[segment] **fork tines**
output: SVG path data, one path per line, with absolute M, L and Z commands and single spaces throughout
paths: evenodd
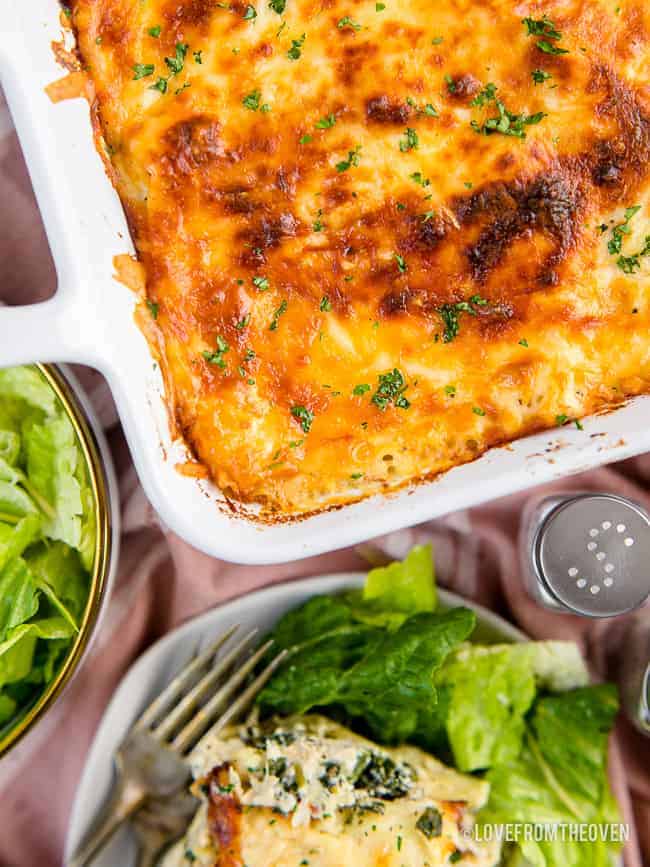
M 254 628 L 221 657 L 217 654 L 240 627 L 235 625 L 224 632 L 202 653 L 193 659 L 149 706 L 135 723 L 133 731 L 147 730 L 154 738 L 182 755 L 191 749 L 208 728 L 212 735 L 243 713 L 285 657 L 286 651 L 279 653 L 240 694 L 235 694 L 272 646 L 273 640 L 268 641 L 243 660 L 245 653 L 259 632 Z

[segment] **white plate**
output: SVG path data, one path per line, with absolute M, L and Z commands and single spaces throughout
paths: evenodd
M 154 644 L 130 669 L 120 684 L 102 720 L 88 755 L 73 807 L 65 848 L 66 863 L 79 846 L 109 793 L 113 777 L 112 756 L 131 725 L 145 707 L 165 686 L 197 649 L 234 623 L 240 624 L 243 631 L 257 626 L 263 635 L 287 611 L 296 607 L 312 596 L 331 593 L 362 586 L 365 573 L 347 573 L 319 577 L 272 587 L 237 599 L 189 621 Z M 449 592 L 439 590 L 439 601 L 442 607 L 465 606 L 476 612 L 478 621 L 475 637 L 482 641 L 528 641 L 524 634 L 491 611 Z M 135 844 L 129 829 L 123 829 L 93 863 L 93 867 L 131 867 L 135 862 Z

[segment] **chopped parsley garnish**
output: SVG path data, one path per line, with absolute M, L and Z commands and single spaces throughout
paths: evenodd
M 224 357 L 230 348 L 227 342 L 219 335 L 216 338 L 216 350 L 213 352 L 207 350 L 202 353 L 204 359 L 209 363 L 214 364 L 223 369 L 226 367 L 226 362 Z
M 535 85 L 540 84 L 549 79 L 552 78 L 552 75 L 544 70 L 540 69 L 536 69 L 531 72 L 531 76 L 533 81 Z
M 454 94 L 457 90 L 457 86 L 452 76 L 447 73 L 444 77 L 447 87 L 448 92 Z
M 355 396 L 362 396 L 369 391 L 370 391 L 371 387 L 369 384 L 364 383 L 358 384 L 353 388 L 352 394 Z
M 298 420 L 304 433 L 309 433 L 314 419 L 314 414 L 309 409 L 302 405 L 295 405 L 291 407 L 291 415 Z
M 400 254 L 394 253 L 393 255 L 398 267 L 399 273 L 405 273 L 407 270 L 407 265 L 404 259 Z
M 322 296 L 320 303 L 319 308 L 321 312 L 331 312 L 332 308 L 331 302 L 327 296 Z
M 269 286 L 269 280 L 264 276 L 256 276 L 252 278 L 253 285 L 260 291 L 264 291 L 268 290 Z
M 312 226 L 313 231 L 317 233 L 323 231 L 324 227 L 325 227 L 321 219 L 322 215 L 322 209 L 319 209 L 317 213 L 317 217 Z
M 456 386 L 452 385 L 447 385 L 444 390 L 447 395 L 453 397 L 456 395 Z
M 286 6 L 286 0 L 270 0 L 269 4 L 269 8 L 276 12 L 278 15 L 282 15 L 284 13 Z
M 269 330 L 273 331 L 277 330 L 279 324 L 279 320 L 282 315 L 286 312 L 288 305 L 286 300 L 283 300 L 279 306 L 274 312 L 272 320 L 269 326 Z
M 184 859 L 191 863 L 197 860 L 197 857 L 194 852 L 190 849 L 186 849 L 184 853 Z
M 291 60 L 295 61 L 299 59 L 301 55 L 302 51 L 302 47 L 304 43 L 306 38 L 306 34 L 304 32 L 299 39 L 293 39 L 290 49 L 287 52 L 287 57 Z
M 402 837 L 398 835 L 397 837 L 396 844 L 397 851 L 401 851 L 402 845 Z
M 535 44 L 537 48 L 545 53 L 555 55 L 561 55 L 569 53 L 569 50 L 560 48 L 545 40 L 541 40 Z
M 153 74 L 155 68 L 153 64 L 145 64 L 135 63 L 132 68 L 134 72 L 133 80 L 139 80 L 145 77 L 147 77 Z
M 270 107 L 266 104 L 261 104 L 261 92 L 258 90 L 254 90 L 245 96 L 242 100 L 244 107 L 252 111 L 269 111 Z
M 482 298 L 478 295 L 474 295 L 467 301 L 463 301 L 452 304 L 448 303 L 442 305 L 438 311 L 444 323 L 443 342 L 448 343 L 454 340 L 459 333 L 460 325 L 460 317 L 462 313 L 468 313 L 469 315 L 476 316 L 476 307 L 484 306 L 488 304 L 487 300 Z
M 151 27 L 147 31 L 147 32 L 150 36 L 154 38 L 158 38 L 160 35 L 162 27 L 159 25 Z
M 421 115 L 423 114 L 432 117 L 438 117 L 438 113 L 435 107 L 431 103 L 427 103 L 422 107 L 418 106 L 414 99 L 411 97 L 407 97 L 406 101 L 408 105 L 416 109 L 416 112 Z
M 352 480 L 356 480 L 360 479 L 364 476 L 364 472 L 355 472 L 350 475 L 350 479 Z
M 530 346 L 525 338 L 523 338 L 517 343 L 523 347 L 527 348 Z
M 539 36 L 544 37 L 535 43 L 537 48 L 544 53 L 555 55 L 560 55 L 569 53 L 567 49 L 561 48 L 553 44 L 562 38 L 561 32 L 557 30 L 554 24 L 548 17 L 545 16 L 541 19 L 535 19 L 528 17 L 522 20 L 528 36 Z
M 558 426 L 562 426 L 566 424 L 569 420 L 568 416 L 565 414 L 558 414 L 555 419 L 556 423 Z
M 379 12 L 385 10 L 386 6 L 384 3 L 378 2 L 374 5 L 377 12 Z
M 193 56 L 195 63 L 200 64 L 202 64 L 202 50 L 198 50 L 193 52 Z
M 452 864 L 459 862 L 463 858 L 463 854 L 460 850 L 456 849 L 449 857 L 449 863 Z
M 235 324 L 235 328 L 240 331 L 244 330 L 249 324 L 251 319 L 250 315 L 246 315 Z
M 246 20 L 253 20 L 257 17 L 257 13 L 255 7 L 251 5 L 247 5 L 244 12 L 243 18 Z
M 147 298 L 146 303 L 148 308 L 153 319 L 156 320 L 158 316 L 159 308 L 159 304 L 148 299 Z
M 533 36 L 543 36 L 549 39 L 556 40 L 560 40 L 562 35 L 556 28 L 554 24 L 548 17 L 545 16 L 541 19 L 535 19 L 528 17 L 523 19 L 522 22 L 526 29 L 526 35 Z
M 354 149 L 349 151 L 348 154 L 347 159 L 341 161 L 336 164 L 336 168 L 337 172 L 341 173 L 359 165 L 360 157 L 361 145 L 357 145 Z
M 432 38 L 431 43 L 433 45 L 439 45 L 444 41 L 444 37 L 440 36 L 439 36 Z
M 383 412 L 391 404 L 398 408 L 405 409 L 409 409 L 410 403 L 404 395 L 404 393 L 408 387 L 402 373 L 396 367 L 393 370 L 378 376 L 378 386 L 370 401 Z
M 163 77 L 159 77 L 153 85 L 151 85 L 149 89 L 159 90 L 163 94 L 167 92 L 167 79 Z
M 416 828 L 423 833 L 426 838 L 430 839 L 441 836 L 442 832 L 442 816 L 439 810 L 434 807 L 428 807 L 420 816 L 416 822 Z
M 475 414 L 479 416 L 485 416 L 486 414 L 485 409 L 484 411 L 481 407 L 475 406 L 473 407 L 472 408 L 472 412 Z
M 326 129 L 334 127 L 336 123 L 336 118 L 334 114 L 330 113 L 329 115 L 325 116 L 318 120 L 315 124 L 315 128 L 320 129 Z
M 361 29 L 361 25 L 353 21 L 350 16 L 343 16 L 337 23 L 337 27 L 340 29 L 351 28 L 355 31 L 359 31 Z
M 475 120 L 471 120 L 471 126 L 477 133 L 487 135 L 498 133 L 523 139 L 526 138 L 525 126 L 531 125 L 540 123 L 547 115 L 542 111 L 532 115 L 517 115 L 509 111 L 496 95 L 497 87 L 490 82 L 471 102 L 471 106 L 483 106 L 491 102 L 495 103 L 498 115 L 487 118 L 481 125 Z
M 407 128 L 405 131 L 404 136 L 399 143 L 399 148 L 401 152 L 407 152 L 414 149 L 417 149 L 419 145 L 419 139 L 416 130 L 412 128 Z
M 301 144 L 305 144 L 310 143 L 313 139 L 312 135 L 306 134 L 299 139 L 299 143 Z
M 183 70 L 184 66 L 185 57 L 189 48 L 188 44 L 178 42 L 175 47 L 175 53 L 174 57 L 165 57 L 165 63 L 170 70 L 172 75 L 178 75 Z
M 630 275 L 640 270 L 642 257 L 650 256 L 650 234 L 645 237 L 643 246 L 638 252 L 631 255 L 621 255 L 623 238 L 631 233 L 630 223 L 631 219 L 641 210 L 641 206 L 636 205 L 626 208 L 624 215 L 624 221 L 612 227 L 612 236 L 607 245 L 608 252 L 613 255 L 618 255 L 616 262 L 619 268 L 625 273 Z M 605 226 L 602 230 L 607 230 Z
M 409 178 L 422 187 L 426 187 L 430 185 L 430 179 L 423 176 L 421 172 L 417 171 L 409 175 Z
M 608 244 L 608 250 L 610 254 L 614 255 L 621 252 L 623 239 L 625 235 L 629 235 L 631 231 L 630 224 L 631 219 L 641 210 L 641 205 L 635 205 L 627 208 L 624 213 L 624 221 L 614 226 L 612 230 L 612 237 Z

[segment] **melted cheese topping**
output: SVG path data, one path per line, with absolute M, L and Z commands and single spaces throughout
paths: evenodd
M 93 110 L 144 268 L 149 307 L 158 335 L 146 333 L 160 358 L 178 426 L 216 483 L 234 499 L 280 515 L 302 513 L 434 475 L 502 443 L 650 391 L 650 219 L 648 175 L 650 162 L 650 7 L 641 0 L 439 0 L 433 10 L 429 0 L 282 0 L 221 3 L 205 0 L 72 0 L 73 23 L 96 93 Z
M 455 772 L 416 748 L 383 749 L 322 717 L 310 716 L 264 728 L 268 737 L 249 738 L 248 732 L 226 733 L 222 738 L 208 737 L 192 756 L 193 771 L 198 780 L 193 790 L 204 800 L 184 838 L 167 856 L 162 867 L 178 867 L 189 862 L 198 867 L 290 867 L 307 862 L 311 867 L 339 867 L 352 864 L 362 867 L 399 867 L 406 864 L 433 867 L 455 863 L 490 867 L 498 862 L 499 846 L 477 842 L 472 838 L 473 812 L 487 800 L 488 784 Z

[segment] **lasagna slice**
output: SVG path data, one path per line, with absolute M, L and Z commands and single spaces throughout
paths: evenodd
M 129 222 L 147 284 L 139 316 L 162 367 L 176 428 L 214 481 L 231 499 L 272 517 L 301 514 L 433 476 L 513 438 L 573 421 L 650 390 L 650 5 L 635 0 L 384 0 L 226 0 L 68 0 L 81 60 L 90 77 L 96 132 Z
M 494 843 L 477 843 L 472 834 L 473 814 L 487 799 L 489 784 L 455 772 L 415 747 L 385 749 L 320 716 L 308 716 L 302 718 L 272 721 L 260 727 L 227 732 L 220 738 L 208 738 L 198 748 L 192 760 L 196 779 L 193 789 L 202 802 L 186 835 L 164 858 L 163 867 L 296 867 L 307 864 L 311 867 L 403 867 L 440 867 L 457 863 L 477 867 L 492 867 L 499 862 L 499 847 Z

